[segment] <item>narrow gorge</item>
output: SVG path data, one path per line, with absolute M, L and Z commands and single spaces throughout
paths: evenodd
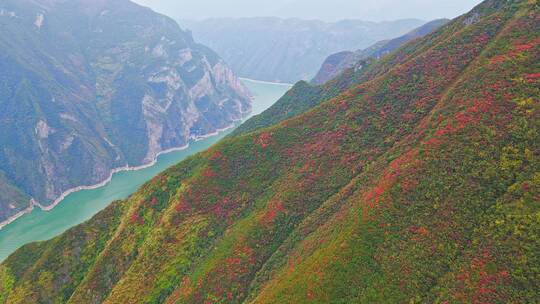
M 151 165 L 161 152 L 184 147 L 192 140 L 210 135 L 230 127 L 251 112 L 251 98 L 246 88 L 218 55 L 208 48 L 197 43 L 171 19 L 127 0 L 7 0 L 0 3 L 0 83 L 0 129 L 10 131 L 0 134 L 0 223 L 5 224 L 36 206 L 48 211 L 72 191 L 97 187 L 108 181 L 112 173 Z

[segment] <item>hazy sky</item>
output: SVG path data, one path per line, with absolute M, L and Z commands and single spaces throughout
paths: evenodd
M 357 19 L 377 21 L 407 18 L 416 18 L 428 20 L 444 17 L 453 18 L 468 11 L 482 0 L 133 0 L 136 2 L 150 7 L 159 12 L 175 18 L 194 19 L 201 19 L 215 17 L 243 17 L 266 16 L 293 17 L 312 19 L 334 20 L 345 19 Z

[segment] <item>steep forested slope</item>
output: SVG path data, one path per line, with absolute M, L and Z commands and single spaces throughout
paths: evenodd
M 94 185 L 107 179 L 114 168 L 149 164 L 160 151 L 186 145 L 191 138 L 211 133 L 230 125 L 250 109 L 250 100 L 246 90 L 223 61 L 212 51 L 197 43 L 172 20 L 126 0 L 6 0 L 0 2 L 0 180 L 0 217 L 0 223 L 29 206 L 31 197 L 45 207 L 49 206 L 67 190 L 81 185 Z
M 445 19 L 440 19 L 428 23 L 400 37 L 387 41 L 377 43 L 369 48 L 355 52 L 341 52 L 328 57 L 316 77 L 309 83 L 302 81 L 298 82 L 290 91 L 265 112 L 250 119 L 234 131 L 232 135 L 236 135 L 248 133 L 254 130 L 270 126 L 300 114 L 324 101 L 333 98 L 353 85 L 371 78 L 375 74 L 385 71 L 387 64 L 374 64 L 374 63 L 406 43 L 429 34 L 449 21 Z M 332 66 L 328 71 L 328 66 Z
M 333 79 L 346 70 L 355 67 L 357 63 L 370 57 L 379 58 L 390 53 L 409 42 L 427 35 L 449 22 L 449 19 L 438 19 L 427 23 L 415 29 L 400 37 L 389 40 L 381 41 L 363 50 L 353 51 L 346 51 L 331 55 L 324 61 L 318 73 L 310 83 L 317 84 L 323 84 Z
M 325 101 L 327 101 L 337 96 L 353 86 L 359 83 L 367 80 L 385 69 L 385 65 L 381 64 L 373 58 L 369 58 L 358 62 L 358 68 L 348 69 L 334 79 L 322 85 L 313 85 L 305 81 L 301 81 L 295 84 L 288 92 L 266 111 L 249 119 L 244 123 L 232 132 L 231 136 L 235 136 L 252 132 L 259 129 L 269 127 L 285 120 L 301 114 Z
M 468 14 L 453 21 L 441 31 L 405 47 L 366 71 L 363 81 L 302 115 L 265 129 L 224 140 L 216 146 L 177 165 L 150 182 L 126 201 L 116 202 L 86 224 L 73 229 L 51 241 L 28 245 L 16 252 L 0 266 L 1 300 L 7 303 L 463 303 L 535 303 L 539 301 L 540 199 L 540 7 L 536 1 L 487 0 Z

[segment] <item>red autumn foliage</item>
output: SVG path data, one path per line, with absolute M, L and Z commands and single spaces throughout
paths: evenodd
M 224 260 L 223 269 L 217 269 L 216 271 L 226 276 L 229 276 L 230 279 L 237 279 L 238 276 L 248 274 L 251 266 L 255 264 L 255 257 L 254 255 L 255 251 L 250 247 L 246 245 L 243 245 L 236 248 L 232 256 Z
M 209 159 L 212 161 L 214 161 L 222 158 L 223 156 L 222 152 L 221 151 L 217 151 L 211 155 Z
M 442 140 L 436 137 L 433 137 L 423 143 L 427 148 L 435 148 L 441 145 L 443 142 Z
M 213 207 L 212 211 L 215 216 L 219 218 L 223 218 L 227 217 L 228 213 L 228 212 L 221 204 L 217 204 Z
M 301 154 L 294 155 L 292 156 L 296 158 L 303 155 L 309 155 L 315 157 L 320 157 L 324 155 L 335 155 L 338 151 L 338 147 L 345 137 L 348 134 L 353 131 L 351 129 L 345 126 L 343 126 L 334 131 L 328 131 L 320 133 L 314 136 L 314 140 L 309 142 L 305 143 L 301 151 Z
M 367 217 L 367 212 L 372 209 L 379 206 L 381 204 L 383 197 L 387 192 L 397 181 L 400 176 L 405 175 L 406 171 L 411 170 L 413 164 L 418 153 L 415 149 L 407 152 L 400 157 L 394 160 L 390 164 L 389 169 L 386 170 L 374 188 L 364 193 L 363 198 L 369 208 L 366 208 L 364 212 L 364 217 Z
M 538 39 L 525 43 L 518 43 L 513 46 L 512 50 L 507 53 L 508 54 L 503 54 L 495 56 L 491 59 L 491 63 L 493 64 L 497 64 L 505 61 L 509 59 L 514 58 L 519 54 L 526 52 L 532 49 L 538 45 L 540 41 L 539 39 Z
M 488 264 L 494 261 L 491 254 L 488 250 L 483 250 L 478 256 L 474 257 L 468 269 L 464 270 L 459 274 L 456 277 L 458 284 L 458 289 L 455 294 L 456 300 L 473 299 L 473 303 L 492 303 L 499 302 L 501 297 L 505 296 L 499 293 L 500 286 L 510 284 L 510 276 L 508 270 L 488 270 Z
M 534 40 L 529 42 L 521 44 L 515 44 L 514 46 L 514 50 L 518 52 L 522 52 L 527 51 L 535 47 L 539 44 L 539 40 Z
M 532 74 L 526 74 L 525 77 L 528 81 L 534 81 L 538 79 L 540 79 L 540 73 L 536 73 Z
M 193 290 L 191 279 L 188 277 L 186 276 L 182 279 L 181 288 L 179 288 L 178 293 L 181 296 L 185 298 L 192 294 Z
M 413 226 L 409 227 L 409 232 L 420 235 L 424 236 L 428 236 L 429 234 L 429 230 L 427 228 L 423 227 L 422 227 Z
M 263 215 L 262 220 L 263 223 L 268 225 L 273 223 L 275 219 L 278 215 L 283 213 L 286 211 L 281 202 L 279 201 L 272 201 L 268 204 L 266 213 Z
M 182 198 L 179 203 L 175 206 L 176 211 L 177 211 L 180 213 L 188 213 L 192 211 L 192 208 L 185 198 Z
M 490 41 L 490 36 L 488 34 L 484 33 L 475 37 L 475 41 L 476 43 L 485 44 Z
M 491 90 L 484 91 L 484 99 L 474 100 L 469 102 L 460 104 L 465 107 L 464 110 L 455 113 L 453 119 L 448 121 L 443 127 L 441 127 L 435 132 L 434 137 L 424 142 L 423 144 L 428 147 L 436 147 L 443 143 L 443 136 L 452 135 L 470 126 L 475 127 L 482 123 L 486 124 L 490 124 L 496 121 L 505 121 L 500 116 L 501 113 L 509 113 L 509 111 L 503 107 L 504 105 L 494 103 L 494 93 L 505 89 L 505 84 L 495 83 L 486 87 Z M 510 95 L 507 99 L 511 99 Z M 493 119 L 498 117 L 498 119 Z
M 508 58 L 508 56 L 506 55 L 498 55 L 494 57 L 491 60 L 491 64 L 498 64 L 503 62 L 507 60 Z
M 269 133 L 266 132 L 262 133 L 257 137 L 254 139 L 254 143 L 260 146 L 264 149 L 268 147 L 271 143 L 272 139 L 272 135 Z
M 130 218 L 130 222 L 133 224 L 137 224 L 144 225 L 144 218 L 140 215 L 140 211 L 138 210 L 132 214 Z
M 207 169 L 203 171 L 202 176 L 207 179 L 214 178 L 218 176 L 216 172 L 214 172 L 211 168 L 207 168 Z
M 406 193 L 411 192 L 415 189 L 417 188 L 419 181 L 416 179 L 411 178 L 407 178 L 403 180 L 402 179 L 401 184 L 402 190 Z

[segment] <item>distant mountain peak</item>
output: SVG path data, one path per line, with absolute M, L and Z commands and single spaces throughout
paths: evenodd
M 191 30 L 196 40 L 201 41 L 217 51 L 231 66 L 242 77 L 275 82 L 293 83 L 300 80 L 309 80 L 315 75 L 321 63 L 328 55 L 342 50 L 364 48 L 378 41 L 399 36 L 424 23 L 423 21 L 412 19 L 383 22 L 368 22 L 360 20 L 344 20 L 336 22 L 326 22 L 318 20 L 306 20 L 295 18 L 256 17 L 252 18 L 216 18 L 200 21 L 180 21 L 182 26 Z

